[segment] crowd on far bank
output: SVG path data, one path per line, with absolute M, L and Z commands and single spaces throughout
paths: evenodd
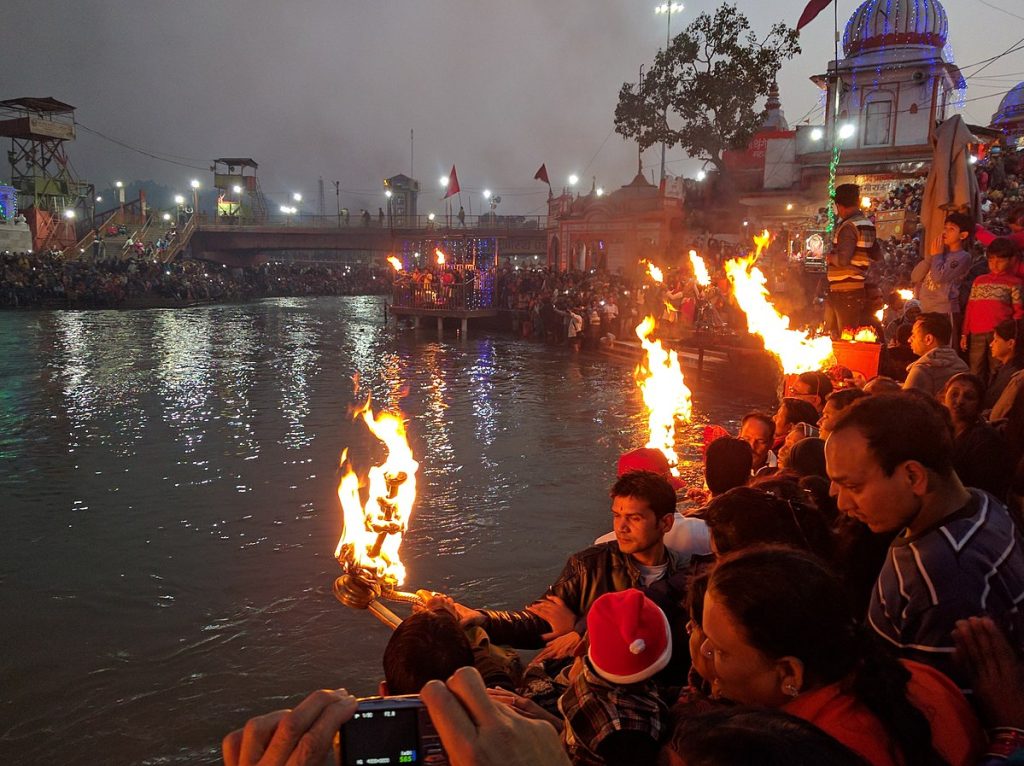
M 367 294 L 385 293 L 391 288 L 387 272 L 359 265 L 335 266 L 289 263 L 266 263 L 255 267 L 233 268 L 209 262 L 186 260 L 165 263 L 146 257 L 99 259 L 68 259 L 57 253 L 0 253 L 0 308 L 114 308 L 163 305 L 174 306 L 202 302 L 236 301 L 270 297 Z

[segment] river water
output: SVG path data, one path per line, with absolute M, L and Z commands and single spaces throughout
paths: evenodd
M 402 409 L 420 469 L 418 501 L 403 550 L 409 586 L 445 591 L 468 604 L 516 608 L 536 596 L 557 575 L 567 555 L 610 528 L 608 491 L 618 453 L 644 443 L 645 418 L 627 363 L 493 334 L 401 330 L 382 324 L 380 298 L 277 299 L 179 310 L 0 313 L 0 763 L 163 764 L 218 762 L 220 738 L 252 715 L 292 704 L 314 688 L 346 686 L 355 693 L 374 694 L 387 627 L 335 601 L 330 586 L 340 570 L 332 555 L 340 532 L 337 458 L 346 445 L 359 466 L 380 462 L 383 450 L 362 424 L 350 420 L 354 374 L 378 406 Z M 751 403 L 697 392 L 694 423 L 679 440 L 691 459 L 696 458 L 702 422 L 733 424 Z

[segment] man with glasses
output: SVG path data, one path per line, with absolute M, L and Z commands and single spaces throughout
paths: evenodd
M 810 402 L 820 415 L 823 410 L 825 401 L 834 389 L 830 379 L 825 373 L 818 371 L 811 371 L 800 374 L 790 382 L 786 396 Z

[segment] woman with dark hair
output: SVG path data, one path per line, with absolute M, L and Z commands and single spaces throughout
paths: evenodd
M 993 338 L 990 344 L 990 352 L 994 363 L 998 365 L 988 381 L 982 405 L 982 410 L 992 410 L 1012 378 L 1024 368 L 1024 339 L 1020 335 L 1024 321 L 1009 319 L 999 323 L 995 328 Z
M 817 436 L 817 423 L 819 415 L 813 404 L 807 401 L 793 397 L 784 397 L 773 419 L 775 424 L 775 442 L 772 449 L 777 453 L 784 443 L 791 429 L 798 424 L 805 423 L 811 427 L 811 433 L 805 433 L 805 436 Z
M 762 547 L 743 551 L 720 560 L 711 574 L 704 607 L 705 654 L 713 660 L 715 691 L 736 703 L 781 709 L 810 722 L 877 766 L 967 766 L 975 762 L 984 745 L 983 733 L 966 699 L 950 679 L 929 666 L 895 658 L 851 618 L 839 580 L 822 561 L 803 551 L 777 547 Z
M 685 710 L 675 725 L 670 739 L 659 754 L 659 764 L 666 766 L 836 766 L 868 766 L 868 762 L 832 737 L 802 719 L 778 710 L 733 706 L 692 714 Z
M 953 465 L 963 485 L 984 490 L 1001 499 L 1005 497 L 1011 478 L 1012 463 L 1009 449 L 1003 435 L 981 417 L 981 405 L 984 394 L 984 385 L 979 377 L 970 373 L 959 373 L 948 380 L 937 398 L 949 412 L 952 420 L 954 435 Z
M 711 534 L 711 548 L 715 555 L 720 557 L 739 550 L 766 543 L 773 543 L 808 550 L 831 562 L 833 554 L 833 541 L 825 516 L 809 504 L 809 497 L 798 485 L 796 478 L 774 475 L 758 482 L 757 487 L 738 487 L 712 499 L 699 514 L 706 522 Z

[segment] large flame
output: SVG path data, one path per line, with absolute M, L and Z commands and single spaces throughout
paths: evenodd
M 745 257 L 733 259 L 725 263 L 726 274 L 732 286 L 737 303 L 746 315 L 749 332 L 762 338 L 765 348 L 779 359 L 785 374 L 793 374 L 817 370 L 827 366 L 833 356 L 831 339 L 827 336 L 814 337 L 811 333 L 790 329 L 790 319 L 777 311 L 769 300 L 765 276 L 755 264 L 758 258 L 770 240 L 770 235 L 766 229 L 760 236 L 754 236 L 755 252 Z
M 435 248 L 436 263 L 441 266 L 445 265 L 446 261 L 446 256 L 444 252 L 439 248 Z
M 673 350 L 665 351 L 660 340 L 650 340 L 655 328 L 655 319 L 648 315 L 636 328 L 636 333 L 645 351 L 645 356 L 634 371 L 634 377 L 643 395 L 644 402 L 648 410 L 649 439 L 645 446 L 658 449 L 665 455 L 674 475 L 679 475 L 678 466 L 679 458 L 675 451 L 675 419 L 690 420 L 692 412 L 691 393 L 685 383 L 677 353 Z
M 662 269 L 649 261 L 641 260 L 641 264 L 646 264 L 648 275 L 656 282 L 660 284 L 664 282 L 664 277 Z
M 696 250 L 690 250 L 688 254 L 696 281 L 700 286 L 705 287 L 711 285 L 711 279 L 708 270 L 704 261 L 698 254 Z
M 416 493 L 416 475 L 419 466 L 413 457 L 401 415 L 383 412 L 373 415 L 369 399 L 354 415 L 360 417 L 374 435 L 385 444 L 387 454 L 383 464 L 370 467 L 365 482 L 368 492 L 365 506 L 360 500 L 360 482 L 347 458 L 348 448 L 342 453 L 341 462 L 345 472 L 337 489 L 342 508 L 344 527 L 334 556 L 344 564 L 369 570 L 375 576 L 399 586 L 405 579 L 406 571 L 399 557 L 399 548 L 408 525 Z
M 389 262 L 396 272 L 401 272 L 403 269 L 403 265 L 401 261 L 396 256 L 392 255 L 388 256 L 386 260 Z
M 914 292 L 912 289 L 908 289 L 904 288 L 896 291 L 900 298 L 905 301 L 909 300 L 914 299 Z

